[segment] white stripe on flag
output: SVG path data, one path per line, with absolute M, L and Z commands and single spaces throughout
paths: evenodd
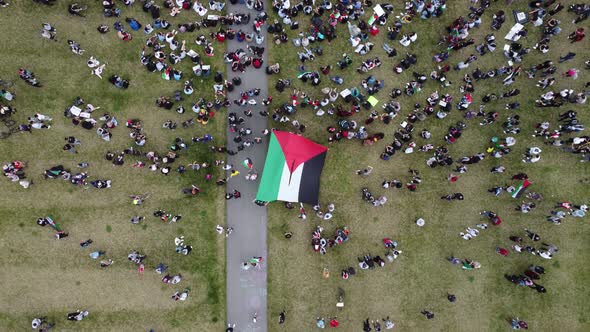
M 299 202 L 299 191 L 302 173 L 304 167 L 304 163 L 300 164 L 292 174 L 289 171 L 288 167 L 287 162 L 285 162 L 282 173 L 281 178 L 279 190 L 277 200 L 285 201 L 290 202 Z

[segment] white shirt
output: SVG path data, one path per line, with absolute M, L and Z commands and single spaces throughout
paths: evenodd
M 411 42 L 410 38 L 408 38 L 405 34 L 402 39 L 401 38 L 400 42 L 404 47 L 410 46 L 409 45 Z
M 51 121 L 52 119 L 51 117 L 38 113 L 36 113 L 38 119 L 42 121 L 46 121 L 45 120 Z
M 550 253 L 547 251 L 543 251 L 539 253 L 539 257 L 540 256 L 545 259 L 551 259 L 552 257 L 551 253 Z
M 96 59 L 92 57 L 88 60 L 87 65 L 89 66 L 87 67 L 94 68 L 100 65 L 100 62 Z

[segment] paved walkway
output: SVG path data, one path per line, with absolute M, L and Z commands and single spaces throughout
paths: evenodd
M 266 268 L 267 250 L 267 213 L 266 208 L 258 206 L 252 203 L 256 194 L 268 146 L 268 140 L 265 136 L 262 143 L 246 149 L 233 156 L 228 156 L 228 163 L 232 165 L 242 173 L 228 181 L 227 191 L 232 192 L 235 188 L 242 193 L 241 198 L 227 201 L 227 225 L 235 229 L 228 239 L 226 252 L 227 288 L 227 323 L 236 324 L 235 331 L 253 331 L 262 332 L 267 331 L 267 272 Z M 260 136 L 263 129 L 267 128 L 267 117 L 260 116 L 259 111 L 265 108 L 260 101 L 268 95 L 268 86 L 266 74 L 264 69 L 267 63 L 266 49 L 263 57 L 265 65 L 260 69 L 248 68 L 245 73 L 239 74 L 242 79 L 242 84 L 235 87 L 234 91 L 228 94 L 230 102 L 238 98 L 241 91 L 258 87 L 261 91 L 256 106 L 240 107 L 232 103 L 227 112 L 235 112 L 239 116 L 243 116 L 246 120 L 242 127 L 251 128 L 254 136 Z M 241 29 L 247 33 L 252 32 L 254 19 L 259 13 L 255 11 L 249 11 L 244 4 L 232 5 L 228 0 L 227 5 L 227 13 L 242 13 L 249 12 L 251 17 L 249 24 L 245 25 L 233 26 L 236 30 Z M 246 181 L 243 175 L 247 173 L 241 162 L 246 158 L 251 158 L 259 176 L 258 181 Z M 255 256 L 262 256 L 264 260 L 261 269 L 252 268 L 247 271 L 241 270 L 241 262 Z M 246 50 L 246 42 L 239 43 L 235 40 L 228 40 L 227 51 L 233 51 L 239 48 Z M 236 149 L 236 143 L 232 142 L 236 134 L 227 131 L 227 148 Z M 231 66 L 227 66 L 228 81 L 239 73 L 231 72 Z M 247 109 L 252 109 L 253 116 L 249 118 L 242 113 Z M 257 323 L 252 322 L 253 314 L 257 312 Z M 266 47 L 266 31 L 263 27 L 265 42 L 261 47 Z

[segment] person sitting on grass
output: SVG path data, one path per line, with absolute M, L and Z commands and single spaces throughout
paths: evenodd
M 435 315 L 431 312 L 426 310 L 422 310 L 421 312 L 426 318 L 430 320 L 431 319 L 433 319 Z
M 32 0 L 35 2 L 40 3 L 46 5 L 52 6 L 56 0 Z
M 188 297 L 188 296 L 190 289 L 188 288 L 184 288 L 186 289 L 182 292 L 180 292 L 176 291 L 171 297 L 174 301 L 185 301 Z
M 86 311 L 77 310 L 76 312 L 68 313 L 67 316 L 67 320 L 74 321 L 80 321 L 87 317 L 89 313 L 90 312 Z
M 391 321 L 389 316 L 385 317 L 387 318 L 382 319 L 385 325 L 385 329 L 390 330 L 388 329 L 393 329 L 395 326 L 395 324 Z
M 87 6 L 82 6 L 77 3 L 73 3 L 68 6 L 68 12 L 72 15 L 76 16 L 85 17 L 85 15 L 83 15 L 83 13 L 87 8 Z
M 54 325 L 47 322 L 47 317 L 37 317 L 32 320 L 31 325 L 32 329 L 37 330 L 37 329 L 46 330 L 50 329 L 50 328 Z M 45 324 L 47 324 L 47 327 L 43 328 L 41 326 Z
M 112 75 L 109 79 L 109 82 L 116 86 L 117 88 L 122 89 L 127 89 L 129 86 L 129 81 L 120 77 L 116 75 Z
M 481 263 L 467 259 L 466 258 L 463 262 L 462 269 L 467 270 L 479 269 L 481 267 Z

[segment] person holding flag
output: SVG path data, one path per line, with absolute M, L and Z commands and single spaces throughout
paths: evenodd
M 253 166 L 253 163 L 251 159 L 250 158 L 246 158 L 242 163 L 244 167 L 250 170 L 252 170 Z

